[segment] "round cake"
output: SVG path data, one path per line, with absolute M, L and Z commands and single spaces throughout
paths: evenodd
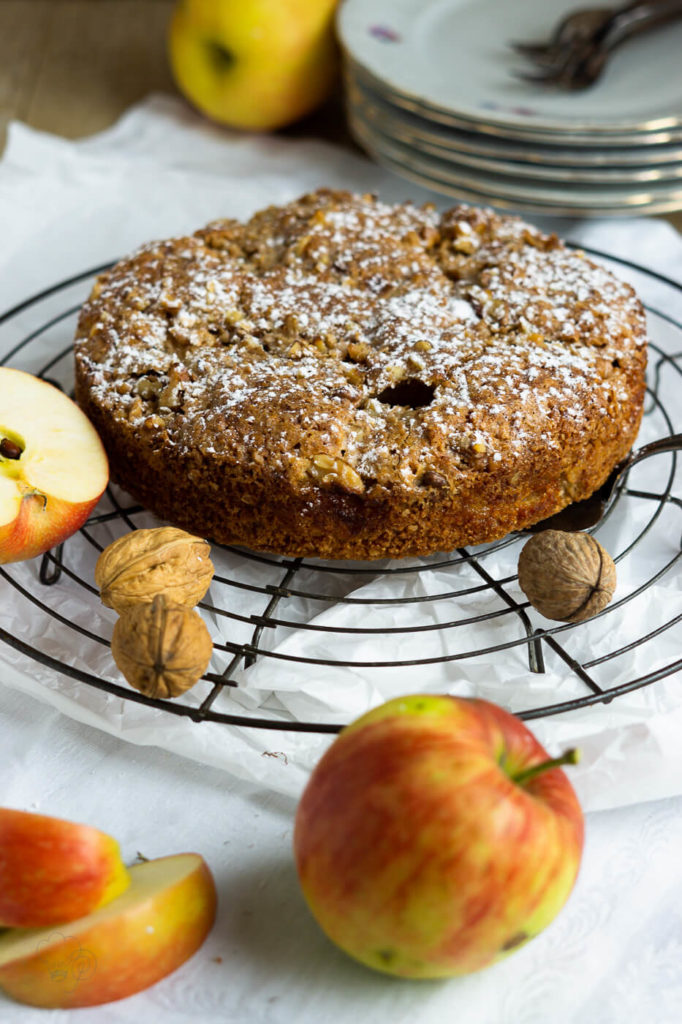
M 75 347 L 77 400 L 97 428 L 110 458 L 112 479 L 162 519 L 215 541 L 298 556 L 363 559 L 423 555 L 491 541 L 541 520 L 596 490 L 631 447 L 638 431 L 645 392 L 646 332 L 643 309 L 632 288 L 586 257 L 516 218 L 461 205 L 442 213 L 430 206 L 386 205 L 373 196 L 323 190 L 255 214 L 248 222 L 218 221 L 192 235 L 146 245 L 99 278 L 80 316 Z

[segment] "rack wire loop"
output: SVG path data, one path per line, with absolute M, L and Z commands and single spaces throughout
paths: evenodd
M 215 648 L 225 663 L 221 671 L 208 671 L 199 685 L 207 688 L 202 700 L 186 695 L 171 702 L 154 699 L 55 655 L 44 637 L 54 627 L 72 632 L 75 647 L 80 636 L 106 650 L 111 644 L 100 623 L 98 594 L 92 580 L 75 570 L 77 544 L 93 560 L 109 541 L 111 527 L 134 531 L 144 510 L 110 485 L 100 506 L 74 538 L 42 556 L 34 587 L 10 565 L 0 568 L 0 583 L 32 606 L 46 628 L 30 640 L 0 628 L 0 640 L 24 657 L 97 690 L 200 723 L 208 721 L 244 727 L 308 733 L 338 733 L 343 725 L 328 720 L 301 721 L 282 708 L 250 714 L 228 713 L 220 709 L 220 694 L 238 691 L 258 663 L 360 669 L 372 672 L 508 658 L 524 647 L 531 678 L 541 681 L 548 660 L 557 660 L 580 688 L 580 696 L 515 709 L 520 718 L 531 720 L 608 702 L 681 670 L 682 658 L 654 665 L 649 672 L 628 678 L 628 657 L 646 645 L 652 645 L 682 623 L 682 614 L 673 614 L 654 629 L 579 660 L 574 641 L 584 624 L 538 626 L 518 587 L 515 572 L 496 572 L 495 565 L 520 538 L 514 534 L 492 545 L 396 564 L 350 564 L 284 557 L 232 547 L 222 548 L 233 571 L 215 573 L 210 593 L 200 606 L 225 625 L 235 624 L 235 639 L 228 638 L 229 628 Z M 113 264 L 107 264 L 60 281 L 0 314 L 0 366 L 13 362 L 70 392 L 73 322 L 93 277 Z M 675 453 L 663 456 L 655 488 L 630 486 L 630 469 L 620 482 L 598 530 L 610 526 L 628 501 L 644 511 L 615 558 L 620 566 L 662 529 L 662 521 L 682 512 L 682 494 L 675 493 L 677 461 Z M 647 307 L 655 321 L 674 334 L 674 345 L 652 343 L 645 416 L 654 417 L 670 435 L 682 428 L 680 413 L 671 397 L 679 392 L 682 375 L 682 322 L 668 311 Z M 665 563 L 656 566 L 598 616 L 614 616 L 678 566 L 682 556 L 682 530 L 679 544 Z M 407 582 L 426 571 L 448 581 L 439 591 L 396 596 L 367 594 L 364 589 L 378 579 Z M 378 633 L 414 638 L 413 657 L 396 652 L 394 660 L 373 660 L 364 653 L 351 659 L 346 653 L 351 640 L 371 652 L 371 638 Z M 279 645 L 283 635 L 295 630 L 324 641 L 325 656 L 293 655 Z M 72 586 L 93 611 L 91 623 L 78 624 L 60 610 L 59 592 Z M 432 622 L 379 626 L 371 611 L 401 613 L 413 607 L 434 610 Z M 682 297 L 682 287 L 664 276 L 588 248 L 589 254 L 609 260 L 674 290 L 676 302 Z M 353 626 L 329 624 L 323 613 L 337 607 L 367 610 Z M 481 625 L 495 627 L 494 637 L 483 647 L 468 644 Z M 613 663 L 624 666 L 617 683 L 599 674 Z M 444 650 L 434 657 L 420 643 L 439 637 Z M 465 602 L 466 615 L 447 614 L 456 601 Z M 302 601 L 312 610 L 306 618 L 295 612 Z

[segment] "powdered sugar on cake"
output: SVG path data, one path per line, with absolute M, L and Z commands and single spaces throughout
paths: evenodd
M 612 412 L 627 396 L 628 366 L 646 340 L 642 310 L 632 290 L 602 268 L 518 220 L 460 206 L 444 214 L 406 204 L 393 208 L 371 197 L 321 191 L 293 205 L 258 213 L 247 225 L 221 221 L 190 237 L 146 246 L 102 277 L 82 314 L 76 353 L 95 401 L 163 439 L 164 444 L 211 453 L 270 459 L 279 469 L 321 453 L 341 459 L 370 487 L 377 483 L 408 488 L 418 486 L 426 467 L 452 475 L 473 464 L 493 470 L 539 448 L 560 445 L 563 424 L 579 425 Z

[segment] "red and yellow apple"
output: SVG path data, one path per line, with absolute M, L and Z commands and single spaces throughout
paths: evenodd
M 583 843 L 583 813 L 570 783 L 558 765 L 576 760 L 574 751 L 552 761 L 520 719 L 483 700 L 418 695 L 392 700 L 364 715 L 342 731 L 315 768 L 297 809 L 293 847 L 303 894 L 313 914 L 330 939 L 354 958 L 377 970 L 406 977 L 425 978 L 454 976 L 483 968 L 530 940 L 554 919 L 568 897 L 578 873 Z
M 169 38 L 170 62 L 178 87 L 195 106 L 214 120 L 237 128 L 267 131 L 292 123 L 317 107 L 329 94 L 337 73 L 337 58 L 333 27 L 333 15 L 337 0 L 178 0 L 171 22 Z
M 129 886 L 129 875 L 121 859 L 118 843 L 108 835 L 92 827 L 37 814 L 0 807 L 0 927 L 28 928 L 60 924 L 79 918 L 119 896 Z
M 182 854 L 134 865 L 130 870 L 131 887 L 113 901 L 89 915 L 56 930 L 50 928 L 9 931 L 0 936 L 0 988 L 17 1001 L 46 1008 L 68 1008 L 97 1005 L 126 997 L 147 988 L 179 967 L 201 946 L 213 925 L 216 909 L 216 891 L 210 871 L 201 857 L 195 854 Z
M 98 435 L 82 411 L 59 389 L 32 375 L 9 368 L 0 368 L 0 564 L 32 558 L 57 545 L 79 529 L 97 503 L 108 482 L 108 461 Z

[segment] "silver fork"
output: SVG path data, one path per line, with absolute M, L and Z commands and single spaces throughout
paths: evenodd
M 565 58 L 569 47 L 575 46 L 590 39 L 613 15 L 614 8 L 583 8 L 567 15 L 558 25 L 550 39 L 543 43 L 533 43 L 515 42 L 511 44 L 514 50 L 530 59 L 540 67 L 550 67 Z
M 512 44 L 517 51 L 530 58 L 540 69 L 535 73 L 522 73 L 518 76 L 533 82 L 557 85 L 572 89 L 583 88 L 595 82 L 603 70 L 611 53 L 618 45 L 637 34 L 682 16 L 682 0 L 638 0 L 621 8 L 587 8 L 574 12 L 563 19 L 550 40 L 544 44 L 522 43 Z

